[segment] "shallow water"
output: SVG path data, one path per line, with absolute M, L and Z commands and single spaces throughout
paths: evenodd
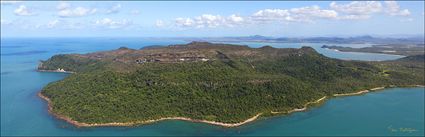
M 330 99 L 320 106 L 304 112 L 294 113 L 288 116 L 284 116 L 268 118 L 263 118 L 252 123 L 235 128 L 226 128 L 200 123 L 194 123 L 174 120 L 162 121 L 157 123 L 135 127 L 111 127 L 89 128 L 77 128 L 48 114 L 46 103 L 36 95 L 41 88 L 50 82 L 62 79 L 69 74 L 59 73 L 35 72 L 39 60 L 44 60 L 56 54 L 77 53 L 85 53 L 103 50 L 110 50 L 124 46 L 137 49 L 149 45 L 163 45 L 187 42 L 176 40 L 161 40 L 126 38 L 115 39 L 109 38 L 68 38 L 64 39 L 44 38 L 27 38 L 25 39 L 1 39 L 1 135 L 79 135 L 198 135 L 410 135 L 424 135 L 424 88 L 399 88 L 389 89 L 360 96 L 343 97 Z M 392 55 L 369 54 L 365 57 L 361 57 L 357 54 L 337 53 L 320 48 L 321 44 L 309 44 L 321 53 L 329 57 L 349 59 L 366 59 L 370 60 L 395 59 Z M 278 44 L 274 47 L 291 47 L 296 48 L 305 44 Z M 268 43 L 247 43 L 253 47 L 259 47 Z M 365 46 L 363 45 L 350 45 L 354 46 Z

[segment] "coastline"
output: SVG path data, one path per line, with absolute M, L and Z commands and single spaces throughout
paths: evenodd
M 288 114 L 294 112 L 298 112 L 307 110 L 308 105 L 318 103 L 322 101 L 328 97 L 326 96 L 323 97 L 317 100 L 311 102 L 307 102 L 306 105 L 305 103 L 303 108 L 298 108 L 284 112 L 277 112 L 271 111 L 272 114 L 277 114 L 284 113 Z
M 48 112 L 50 113 L 56 117 L 74 125 L 78 127 L 87 127 L 108 126 L 132 126 L 142 124 L 147 124 L 156 122 L 164 120 L 180 120 L 193 122 L 204 123 L 221 126 L 226 127 L 236 127 L 251 122 L 255 120 L 260 116 L 262 115 L 262 113 L 258 113 L 258 114 L 244 121 L 237 123 L 227 123 L 212 121 L 204 120 L 200 120 L 183 117 L 168 117 L 157 119 L 152 120 L 140 121 L 122 123 L 118 122 L 108 123 L 98 123 L 90 124 L 76 121 L 71 119 L 71 118 L 61 115 L 57 114 L 52 111 L 53 109 L 51 105 L 51 100 L 40 92 L 37 95 L 48 103 Z
M 166 120 L 179 120 L 192 122 L 205 123 L 219 126 L 228 127 L 236 127 L 251 122 L 255 120 L 263 114 L 264 113 L 259 113 L 252 117 L 244 121 L 237 123 L 227 123 L 212 121 L 204 120 L 200 120 L 183 117 L 166 117 L 158 119 L 130 122 L 122 123 L 118 122 L 106 123 L 97 123 L 91 124 L 80 122 L 73 120 L 69 117 L 54 113 L 51 104 L 51 100 L 40 92 L 37 95 L 48 103 L 48 112 L 55 116 L 57 118 L 65 121 L 74 125 L 78 127 L 89 127 L 110 126 L 133 126 L 143 124 L 155 123 L 156 122 Z M 329 96 L 323 96 L 323 97 L 314 101 L 309 102 L 305 103 L 303 108 L 297 108 L 292 110 L 281 112 L 276 112 L 272 111 L 269 113 L 274 114 L 279 114 L 283 113 L 287 114 L 295 112 L 305 111 L 310 104 L 315 104 L 320 102 L 326 99 Z M 377 87 L 367 90 L 363 90 L 358 92 L 350 93 L 338 94 L 334 94 L 333 97 L 346 96 L 358 95 L 367 93 L 373 91 L 385 89 L 387 87 Z M 408 87 L 425 87 L 424 85 L 412 85 Z
M 35 71 L 42 72 L 49 72 L 62 73 L 70 73 L 71 74 L 76 72 L 68 71 L 54 70 L 42 70 L 38 69 Z
M 385 86 L 372 88 L 367 90 L 362 90 L 357 92 L 351 93 L 334 94 L 332 95 L 335 97 L 347 96 L 358 95 L 367 93 L 372 92 L 379 90 L 382 90 L 388 88 L 404 87 L 420 87 L 424 88 L 425 86 L 425 85 L 412 85 L 400 86 L 390 85 L 386 87 Z
M 376 87 L 374 88 L 365 90 L 357 91 L 359 92 L 350 93 L 334 94 L 333 95 L 334 97 L 347 96 L 358 95 L 363 94 L 374 91 L 379 90 L 385 89 L 387 87 Z M 415 85 L 413 86 L 419 87 L 419 85 Z
M 357 92 L 351 93 L 346 93 L 338 94 L 334 94 L 332 95 L 336 97 L 341 96 L 349 96 L 362 94 L 367 93 L 370 91 L 368 90 L 362 90 Z
M 318 103 L 327 98 L 327 96 L 325 96 L 315 101 L 309 102 L 306 103 L 303 108 L 298 108 L 284 112 L 279 112 L 271 111 L 271 114 L 283 114 L 281 113 L 288 114 L 294 112 L 298 112 L 307 110 L 308 105 Z M 362 90 L 357 92 L 351 93 L 335 94 L 331 95 L 334 97 L 351 96 L 363 94 L 365 94 L 373 91 L 386 89 L 387 87 L 381 86 L 383 87 L 377 87 L 366 90 Z M 406 87 L 425 87 L 425 85 L 410 85 Z M 387 88 L 393 88 L 397 86 L 391 85 Z

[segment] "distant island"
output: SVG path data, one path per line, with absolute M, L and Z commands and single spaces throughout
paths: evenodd
M 361 36 L 345 37 L 272 37 L 257 35 L 251 36 L 227 37 L 216 37 L 194 38 L 178 38 L 179 40 L 183 39 L 187 41 L 197 41 L 220 42 L 229 42 L 233 43 L 244 42 L 257 42 L 278 43 L 321 43 L 344 44 L 383 44 L 381 45 L 390 44 L 424 44 L 424 36 L 422 35 L 406 37 L 376 37 L 368 35 Z
M 347 61 L 329 58 L 317 53 L 313 48 L 303 47 L 298 49 L 290 48 L 283 49 L 266 46 L 259 48 L 253 48 L 243 45 L 217 44 L 205 42 L 192 42 L 187 44 L 147 47 L 139 50 L 122 47 L 116 50 L 97 52 L 85 54 L 62 54 L 53 56 L 49 59 L 40 63 L 37 69 L 41 71 L 64 72 L 73 72 L 69 76 L 62 80 L 50 83 L 42 89 L 39 95 L 48 102 L 50 113 L 77 126 L 129 126 L 143 124 L 172 119 L 206 123 L 228 127 L 239 126 L 252 121 L 258 118 L 292 113 L 305 110 L 310 106 L 332 97 L 361 94 L 387 87 L 425 85 L 423 55 L 409 56 L 398 60 L 377 62 Z
M 372 45 L 371 47 L 355 48 L 350 47 L 334 46 L 323 45 L 321 48 L 332 49 L 337 50 L 343 52 L 361 52 L 374 53 L 389 54 L 402 55 L 406 56 L 417 55 L 422 55 L 424 54 L 425 46 L 424 44 L 386 44 L 384 45 Z

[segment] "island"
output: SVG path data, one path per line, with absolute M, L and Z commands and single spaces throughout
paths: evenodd
M 420 36 L 401 37 L 397 38 L 391 37 L 376 37 L 368 35 L 359 36 L 351 37 L 273 37 L 257 35 L 251 35 L 253 36 L 231 37 L 202 37 L 204 38 L 196 37 L 179 37 L 174 39 L 178 40 L 193 41 L 202 41 L 215 42 L 230 43 L 249 42 L 253 42 L 276 43 L 322 43 L 345 44 L 367 44 L 371 43 L 383 45 L 389 44 L 392 45 L 402 45 L 409 44 L 409 45 L 421 43 L 422 45 L 424 42 L 424 36 Z
M 258 48 L 251 48 L 245 45 L 237 45 L 202 42 L 192 42 L 187 44 L 145 47 L 137 50 L 124 47 L 110 51 L 105 51 L 83 54 L 59 54 L 41 62 L 38 67 L 39 71 L 70 72 L 68 76 L 62 80 L 50 83 L 42 89 L 38 95 L 48 102 L 49 112 L 59 118 L 78 126 L 131 126 L 150 123 L 163 120 L 182 120 L 207 123 L 227 127 L 236 127 L 263 117 L 282 115 L 304 110 L 313 105 L 324 101 L 329 98 L 350 95 L 356 95 L 388 87 L 425 85 L 424 74 L 424 55 L 409 56 L 398 60 L 375 62 L 339 60 L 323 56 L 310 47 L 294 48 L 274 48 L 270 46 L 265 46 Z
M 372 45 L 371 47 L 355 48 L 350 47 L 334 46 L 324 45 L 320 48 L 332 49 L 337 51 L 346 52 L 358 52 L 377 53 L 386 54 L 401 55 L 406 56 L 419 55 L 423 55 L 424 53 L 425 45 L 423 44 L 384 44 L 382 45 Z

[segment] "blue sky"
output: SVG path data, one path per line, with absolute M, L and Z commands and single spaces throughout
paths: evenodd
M 401 35 L 415 35 L 424 33 L 424 1 L 363 1 L 359 2 L 353 1 L 314 1 L 304 2 L 284 1 L 260 2 L 236 1 L 232 2 L 218 1 L 203 1 L 199 2 L 189 1 L 184 2 L 174 1 L 161 1 L 157 2 L 141 1 L 113 1 L 103 2 L 95 1 L 91 2 L 77 1 L 1 1 L 1 37 L 8 37 L 127 37 L 206 37 L 262 35 L 280 37 L 340 36 L 376 35 L 380 36 Z

